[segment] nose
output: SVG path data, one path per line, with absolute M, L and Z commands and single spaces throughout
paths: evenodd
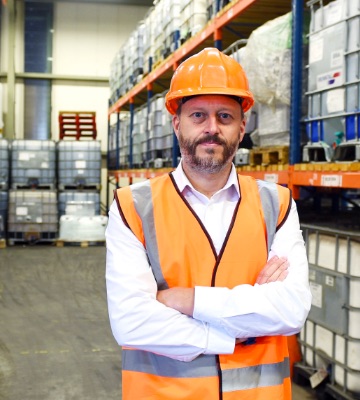
M 212 134 L 218 134 L 219 132 L 219 125 L 217 115 L 213 114 L 215 115 L 208 115 L 207 121 L 205 128 L 205 133 Z

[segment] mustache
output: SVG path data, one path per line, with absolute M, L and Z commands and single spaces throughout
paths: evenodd
M 198 145 L 204 143 L 215 143 L 220 145 L 224 145 L 226 144 L 225 141 L 224 141 L 216 135 L 209 135 L 204 137 L 200 139 L 198 139 L 195 143 L 195 145 Z

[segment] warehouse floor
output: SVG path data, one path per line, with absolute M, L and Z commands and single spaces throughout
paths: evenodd
M 54 246 L 17 246 L 0 249 L 0 400 L 121 400 L 120 387 L 120 350 L 112 336 L 108 320 L 105 289 L 105 247 L 99 246 L 85 248 L 77 247 L 58 248 Z M 300 387 L 295 386 L 293 399 L 300 400 L 313 399 L 312 394 Z

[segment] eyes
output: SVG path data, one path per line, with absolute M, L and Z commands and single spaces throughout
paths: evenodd
M 221 112 L 216 115 L 217 119 L 218 122 L 221 123 L 225 124 L 230 123 L 234 119 L 232 115 L 229 113 L 225 112 Z M 195 123 L 200 123 L 204 121 L 205 121 L 208 116 L 205 112 L 197 111 L 193 113 L 189 116 L 194 120 Z

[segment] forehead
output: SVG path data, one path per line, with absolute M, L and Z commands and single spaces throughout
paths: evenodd
M 224 95 L 200 95 L 198 96 L 191 97 L 181 106 L 185 109 L 191 109 L 197 107 L 213 109 L 222 109 L 226 108 L 229 109 L 240 110 L 241 107 L 238 101 L 228 96 Z

